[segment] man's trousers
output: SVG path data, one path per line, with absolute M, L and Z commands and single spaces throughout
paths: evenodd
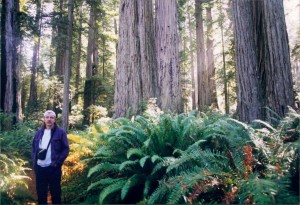
M 36 187 L 38 199 L 38 204 L 47 204 L 47 200 L 48 188 L 50 189 L 51 198 L 52 200 L 52 204 L 61 204 L 61 177 L 62 175 L 61 166 L 54 167 L 50 166 L 46 167 L 41 167 L 38 165 L 36 165 L 35 174 L 36 172 Z

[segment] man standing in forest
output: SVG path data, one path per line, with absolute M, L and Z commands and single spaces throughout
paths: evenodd
M 66 132 L 65 130 L 57 126 L 56 121 L 56 116 L 55 111 L 49 110 L 44 113 L 44 124 L 42 128 L 37 131 L 33 140 L 32 145 L 32 156 L 33 164 L 36 176 L 36 187 L 38 199 L 38 204 L 47 204 L 47 200 L 48 186 L 51 194 L 52 204 L 61 204 L 61 180 L 62 172 L 61 168 L 63 164 L 69 153 L 69 145 Z

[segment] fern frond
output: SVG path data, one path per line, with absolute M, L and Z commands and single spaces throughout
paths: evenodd
M 151 162 L 154 163 L 157 161 L 161 161 L 164 159 L 162 158 L 161 157 L 157 155 L 153 155 L 151 158 Z
M 276 132 L 276 129 L 268 123 L 264 121 L 260 120 L 254 120 L 251 122 L 261 124 L 265 126 L 274 132 L 275 130 Z
M 139 184 L 141 184 L 144 179 L 144 177 L 142 175 L 138 174 L 134 174 L 133 176 L 129 178 L 123 187 L 121 191 L 121 199 L 124 200 L 126 196 L 130 189 Z
M 144 167 L 145 163 L 146 163 L 147 159 L 150 159 L 150 156 L 146 156 L 142 158 L 141 158 L 139 162 L 140 162 L 140 166 L 143 167 Z
M 174 187 L 173 185 L 171 190 L 170 190 L 171 192 L 168 197 L 167 204 L 180 204 L 179 201 L 180 203 L 180 199 L 182 199 L 182 187 L 180 183 L 177 183 Z
M 139 160 L 136 160 L 132 161 L 126 161 L 120 164 L 119 169 L 121 171 L 126 167 L 131 165 L 135 165 L 139 163 Z
M 106 146 L 103 146 L 99 148 L 94 155 L 95 156 L 111 156 L 113 152 L 110 148 Z
M 143 192 L 144 197 L 145 197 L 149 195 L 149 193 L 151 186 L 151 181 L 152 183 L 151 178 L 147 177 L 149 178 L 146 178 Z
M 128 180 L 123 179 L 119 179 L 118 181 L 110 185 L 105 187 L 101 192 L 99 196 L 99 202 L 100 204 L 104 204 L 105 199 L 110 195 L 116 192 L 119 192 L 127 181 Z
M 127 159 L 129 159 L 134 156 L 140 157 L 139 158 L 144 156 L 145 154 L 142 149 L 138 148 L 131 148 L 133 149 L 129 149 L 127 152 Z
M 95 173 L 97 172 L 110 171 L 118 171 L 119 165 L 120 164 L 113 164 L 106 162 L 104 163 L 102 163 L 95 166 L 89 169 L 89 171 L 87 177 L 89 177 Z
M 169 190 L 165 183 L 165 180 L 161 180 L 163 181 L 160 181 L 158 188 L 151 194 L 147 202 L 147 204 L 162 204 L 160 203 L 164 201 L 163 200 L 166 196 L 168 194 Z
M 153 167 L 151 174 L 151 175 L 155 175 L 158 171 L 162 170 L 165 166 L 165 164 L 163 161 L 158 163 Z
M 105 179 L 100 179 L 100 180 L 93 183 L 89 185 L 88 189 L 86 190 L 89 191 L 96 188 L 100 189 L 101 188 L 104 186 L 106 186 L 117 182 L 121 179 L 107 178 L 103 178 Z
M 277 185 L 277 183 L 272 180 L 258 178 L 256 175 L 252 175 L 247 181 L 241 181 L 241 188 L 239 192 L 239 194 L 242 200 L 242 204 L 248 197 L 252 196 L 254 200 L 255 203 L 260 204 L 274 204 L 275 202 L 275 196 L 278 192 Z

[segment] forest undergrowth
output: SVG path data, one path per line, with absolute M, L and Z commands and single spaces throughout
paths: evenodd
M 226 115 L 215 112 L 200 113 L 195 111 L 185 114 L 173 114 L 169 113 L 154 115 L 147 114 L 130 118 L 106 119 L 99 120 L 83 131 L 71 130 L 68 135 L 71 151 L 63 167 L 63 199 L 65 204 L 137 204 L 263 204 L 299 204 L 299 152 L 300 114 L 296 111 L 291 109 L 284 119 L 275 118 L 270 122 L 256 120 L 249 124 L 241 122 Z M 32 202 L 36 199 L 28 190 L 29 177 L 28 172 L 31 168 L 30 156 L 31 142 L 37 126 L 33 123 L 27 122 L 17 125 L 11 132 L 1 132 L 1 142 L 0 163 L 1 179 L 0 183 L 1 193 L 1 204 L 24 204 Z M 1 119 L 8 117 L 1 114 Z

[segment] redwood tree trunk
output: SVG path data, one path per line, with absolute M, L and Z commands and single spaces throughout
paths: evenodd
M 207 31 L 206 50 L 207 65 L 208 85 L 207 89 L 208 87 L 207 98 L 208 96 L 207 103 L 209 105 L 213 105 L 214 107 L 218 107 L 217 100 L 216 88 L 215 77 L 215 70 L 214 59 L 213 34 L 213 30 L 212 23 L 213 25 L 212 14 L 212 10 L 211 12 L 212 7 L 211 2 L 206 9 L 207 27 Z
M 66 130 L 68 130 L 69 120 L 69 105 L 70 101 L 69 96 L 69 86 L 70 78 L 71 66 L 72 46 L 72 34 L 73 26 L 72 28 L 73 20 L 73 9 L 74 5 L 73 0 L 68 0 L 68 20 L 67 33 L 66 52 L 66 66 L 64 70 L 64 90 L 63 101 L 62 120 L 62 127 Z
M 156 45 L 157 59 L 158 79 L 158 83 L 160 92 L 159 104 L 163 111 L 182 112 L 183 110 L 183 106 L 181 92 L 180 74 L 179 61 L 179 40 L 177 24 L 178 17 L 177 14 L 177 9 L 176 0 L 156 0 L 156 34 Z
M 251 8 L 252 1 L 244 0 L 233 0 L 233 12 L 235 27 L 234 32 L 235 36 L 236 56 L 237 77 L 238 87 L 238 114 L 241 121 L 249 122 L 255 119 L 261 119 L 261 110 L 262 106 L 260 102 L 259 95 L 259 84 L 256 72 L 257 68 L 256 56 L 255 49 L 253 27 L 253 21 L 251 13 Z
M 30 88 L 30 92 L 28 105 L 36 106 L 35 105 L 37 98 L 37 86 L 38 60 L 39 51 L 40 43 L 40 35 L 41 29 L 40 31 L 41 13 L 41 3 L 40 1 L 36 1 L 36 7 L 35 25 L 36 33 L 34 36 L 34 43 L 32 60 L 31 75 Z
M 20 39 L 19 22 L 17 21 L 17 17 L 19 10 L 19 0 L 2 0 L 1 29 L 2 27 L 1 34 L 1 92 L 0 90 L 1 98 L 0 108 L 4 113 L 11 114 L 15 114 L 15 116 L 12 123 L 16 123 L 20 118 L 21 113 L 20 91 L 20 80 L 19 75 Z M 1 121 L 0 127 L 4 126 L 4 129 L 11 130 L 11 125 L 10 123 L 3 125 Z
M 140 73 L 141 65 L 140 47 L 139 43 L 138 26 L 138 7 L 137 0 L 121 0 L 119 10 L 120 15 L 119 28 L 119 36 L 117 58 L 117 63 L 115 83 L 115 93 L 114 100 L 115 110 L 114 117 L 124 117 L 127 113 L 131 113 L 135 114 L 138 113 L 138 106 L 142 99 L 142 89 Z
M 189 27 L 188 25 L 189 31 L 189 43 L 190 57 L 191 75 L 192 93 L 192 109 L 195 110 L 196 108 L 196 94 L 195 77 L 195 68 L 194 63 L 193 40 L 193 27 L 191 21 L 191 16 L 189 12 L 188 15 L 188 21 Z
M 76 92 L 74 97 L 74 101 L 76 105 L 78 103 L 79 93 L 80 77 L 81 77 L 80 74 L 81 55 L 82 39 L 82 24 L 83 20 L 82 11 L 82 5 L 80 5 L 79 12 L 79 28 L 78 35 L 77 46 L 76 65 L 75 83 L 75 88 Z
M 266 106 L 281 116 L 284 116 L 288 110 L 288 106 L 294 107 L 295 105 L 293 89 L 292 74 L 291 69 L 290 56 L 286 26 L 283 5 L 283 0 L 270 0 L 268 1 L 262 1 L 263 5 L 263 19 L 265 28 L 266 40 L 266 49 L 265 51 L 267 59 L 265 69 L 266 83 L 265 87 L 267 96 L 266 101 Z
M 198 110 L 203 111 L 205 107 L 207 104 L 207 75 L 205 59 L 204 35 L 203 27 L 202 6 L 202 0 L 195 0 L 195 6 L 196 26 L 196 38 L 197 58 L 197 70 L 198 90 Z
M 158 88 L 156 62 L 155 41 L 154 30 L 153 13 L 153 9 L 152 0 L 137 0 L 138 6 L 138 12 L 139 18 L 138 22 L 139 36 L 140 44 L 141 66 L 142 98 L 145 100 L 158 96 Z
M 146 0 L 120 0 L 120 8 L 119 36 L 117 58 L 117 64 L 115 86 L 115 94 L 114 98 L 115 110 L 114 117 L 122 117 L 127 115 L 142 114 L 142 106 L 143 100 L 146 100 L 150 97 L 155 97 L 157 94 L 157 78 L 155 70 L 155 40 L 153 35 L 154 31 L 152 11 L 152 1 Z

